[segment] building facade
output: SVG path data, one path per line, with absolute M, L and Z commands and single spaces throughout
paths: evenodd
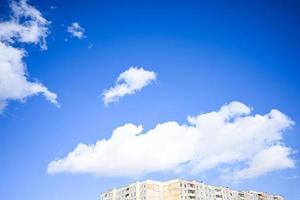
M 262 192 L 250 191 L 239 191 L 231 189 L 226 187 L 218 186 L 207 185 L 202 182 L 194 181 L 190 181 L 178 179 L 174 179 L 169 181 L 163 182 L 148 180 L 141 182 L 136 182 L 123 187 L 105 192 L 101 194 L 101 200 L 283 200 L 284 198 L 279 195 L 274 195 Z

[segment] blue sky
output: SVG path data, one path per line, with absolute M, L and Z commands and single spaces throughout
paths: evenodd
M 82 199 L 89 200 L 97 199 L 100 193 L 110 188 L 120 186 L 136 180 L 150 179 L 165 180 L 178 177 L 188 179 L 202 180 L 207 183 L 232 187 L 238 189 L 251 189 L 284 195 L 288 199 L 295 200 L 300 199 L 299 155 L 300 143 L 299 128 L 300 114 L 300 72 L 298 56 L 300 52 L 299 5 L 296 1 L 226 1 L 221 2 L 189 1 L 150 1 L 96 1 L 87 2 L 49 1 L 31 1 L 27 2 L 41 12 L 42 16 L 52 23 L 39 25 L 48 28 L 48 33 L 39 35 L 46 38 L 48 50 L 42 50 L 41 45 L 19 41 L 7 44 L 17 48 L 22 48 L 28 52 L 23 60 L 27 67 L 28 81 L 42 83 L 51 92 L 57 94 L 57 99 L 49 94 L 30 96 L 13 100 L 0 89 L 0 102 L 6 100 L 7 104 L 0 117 L 1 157 L 0 178 L 0 199 L 56 200 L 71 199 L 78 200 Z M 276 141 L 293 150 L 290 157 L 296 165 L 236 182 L 224 180 L 220 177 L 220 170 L 230 169 L 234 170 L 248 163 L 238 162 L 228 166 L 224 163 L 197 173 L 177 173 L 170 170 L 158 170 L 131 176 L 126 175 L 115 176 L 93 173 L 84 173 L 84 169 L 71 173 L 67 170 L 61 173 L 49 174 L 46 169 L 52 160 L 65 158 L 79 143 L 93 144 L 102 139 L 109 140 L 114 129 L 128 123 L 143 125 L 145 135 L 159 123 L 175 121 L 179 124 L 188 124 L 187 117 L 219 110 L 222 105 L 234 101 L 238 101 L 254 109 L 251 114 L 265 115 L 275 108 L 296 123 L 289 128 L 282 130 L 282 139 Z M 125 96 L 105 107 L 102 98 L 103 91 L 113 87 L 119 75 L 133 66 L 156 73 L 156 79 L 134 94 Z M 84 30 L 82 38 L 74 37 L 66 29 L 74 22 L 78 22 Z M 0 1 L 1 22 L 6 21 L 11 13 L 8 1 Z M 53 103 L 46 101 L 44 96 L 51 98 Z M 59 106 L 54 105 L 56 99 Z

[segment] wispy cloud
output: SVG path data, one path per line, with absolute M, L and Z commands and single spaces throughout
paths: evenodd
M 52 6 L 51 4 L 50 9 L 53 10 L 57 9 L 57 7 L 53 5 Z
M 26 43 L 39 44 L 43 50 L 47 50 L 46 38 L 48 34 L 48 27 L 49 22 L 43 17 L 39 10 L 38 10 L 32 6 L 28 5 L 26 0 L 22 0 L 17 2 L 13 1 L 11 2 L 10 6 L 12 10 L 12 14 L 9 21 L 4 21 L 0 22 L 0 111 L 2 111 L 6 106 L 9 100 L 18 100 L 22 101 L 29 96 L 38 94 L 42 94 L 51 102 L 57 105 L 57 95 L 49 91 L 45 86 L 38 82 L 32 82 L 28 81 L 28 75 L 26 71 L 26 65 L 22 59 L 28 54 L 24 49 L 16 47 L 16 43 Z
M 102 139 L 91 145 L 81 143 L 65 157 L 50 162 L 48 166 L 48 173 L 52 174 L 65 172 L 74 173 L 88 173 L 103 176 L 131 176 L 142 175 L 153 172 L 166 171 L 172 171 L 178 173 L 200 173 L 210 169 L 216 168 L 221 165 L 226 166 L 227 170 L 221 172 L 221 177 L 225 177 L 230 180 L 240 180 L 257 177 L 270 172 L 294 167 L 294 162 L 290 157 L 292 150 L 284 145 L 282 138 L 284 131 L 295 123 L 281 112 L 275 109 L 264 115 L 256 114 L 251 114 L 251 108 L 240 102 L 232 102 L 221 107 L 219 110 L 202 114 L 192 117 L 188 117 L 188 123 L 182 124 L 172 121 L 157 124 L 154 128 L 144 133 L 142 125 L 126 124 L 115 129 L 109 139 Z M 241 163 L 246 167 L 236 169 Z
M 81 27 L 79 23 L 78 22 L 74 22 L 69 26 L 67 28 L 67 32 L 69 32 L 72 36 L 77 38 L 80 39 L 81 39 L 85 37 L 84 32 L 85 34 L 85 29 Z
M 121 97 L 126 96 L 124 95 L 134 94 L 139 91 L 146 86 L 156 79 L 156 73 L 152 71 L 148 71 L 143 69 L 143 68 L 134 67 L 130 67 L 129 69 L 120 74 L 118 78 L 117 77 L 116 85 L 108 90 L 104 90 L 103 95 L 103 101 L 105 105 L 108 105 L 109 103 L 118 101 Z

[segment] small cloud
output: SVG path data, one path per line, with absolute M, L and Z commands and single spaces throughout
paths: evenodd
M 290 180 L 294 180 L 299 178 L 299 176 L 295 174 L 296 175 L 287 176 L 281 177 L 284 179 Z
M 153 81 L 156 80 L 156 76 L 157 76 L 155 72 L 151 71 L 144 70 L 143 68 L 134 67 L 130 67 L 129 69 L 120 74 L 118 78 L 117 77 L 116 85 L 108 90 L 104 90 L 103 95 L 103 100 L 106 107 L 109 103 L 118 101 L 121 97 L 126 96 L 124 95 L 134 94 L 139 91 L 143 88 L 148 85 Z
M 50 9 L 53 10 L 57 9 L 57 6 L 52 5 L 51 4 Z
M 88 49 L 91 49 L 93 46 L 93 44 L 91 43 L 88 44 Z
M 84 32 L 85 34 L 85 29 L 81 27 L 79 23 L 78 22 L 74 22 L 69 26 L 67 28 L 67 32 L 69 32 L 72 36 L 77 38 L 80 39 L 81 39 L 85 37 Z

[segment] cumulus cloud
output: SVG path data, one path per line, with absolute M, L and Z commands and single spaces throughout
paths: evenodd
M 84 28 L 82 28 L 78 22 L 74 22 L 69 26 L 67 27 L 67 31 L 74 37 L 79 38 L 77 39 L 82 39 L 84 36 L 85 31 Z
M 0 112 L 4 109 L 9 100 L 18 100 L 22 101 L 27 97 L 38 94 L 42 94 L 51 102 L 57 105 L 57 95 L 51 92 L 42 84 L 38 82 L 30 82 L 28 79 L 28 75 L 26 69 L 26 65 L 22 59 L 28 54 L 24 49 L 15 47 L 16 43 L 26 43 L 39 44 L 43 50 L 47 49 L 46 41 L 45 39 L 48 34 L 48 30 L 47 26 L 49 23 L 37 9 L 27 4 L 26 0 L 22 0 L 18 2 L 12 1 L 10 5 L 12 12 L 9 20 L 7 21 L 0 22 Z
M 187 124 L 180 124 L 174 121 L 165 122 L 158 124 L 151 130 L 144 132 L 142 126 L 128 123 L 115 129 L 109 139 L 102 139 L 91 145 L 81 143 L 64 158 L 57 159 L 49 163 L 48 168 L 48 173 L 53 174 L 65 172 L 74 173 L 88 173 L 103 176 L 131 176 L 142 175 L 153 172 L 166 171 L 171 171 L 178 173 L 200 173 L 206 170 L 213 169 L 221 165 L 228 167 L 228 171 L 221 175 L 232 180 L 239 180 L 256 177 L 270 172 L 275 170 L 279 170 L 294 167 L 294 162 L 290 157 L 291 153 L 291 149 L 285 146 L 282 140 L 283 133 L 295 123 L 286 116 L 275 108 L 265 115 L 255 114 L 251 114 L 251 108 L 240 102 L 233 102 L 223 105 L 219 110 L 198 115 L 199 116 L 188 117 Z M 242 163 L 244 167 L 236 169 Z
M 108 90 L 104 90 L 103 95 L 103 100 L 105 105 L 108 105 L 109 103 L 118 101 L 123 96 L 136 93 L 156 79 L 156 73 L 152 71 L 148 71 L 143 69 L 143 68 L 134 67 L 130 67 L 129 69 L 120 74 L 118 78 L 117 77 L 116 85 Z

